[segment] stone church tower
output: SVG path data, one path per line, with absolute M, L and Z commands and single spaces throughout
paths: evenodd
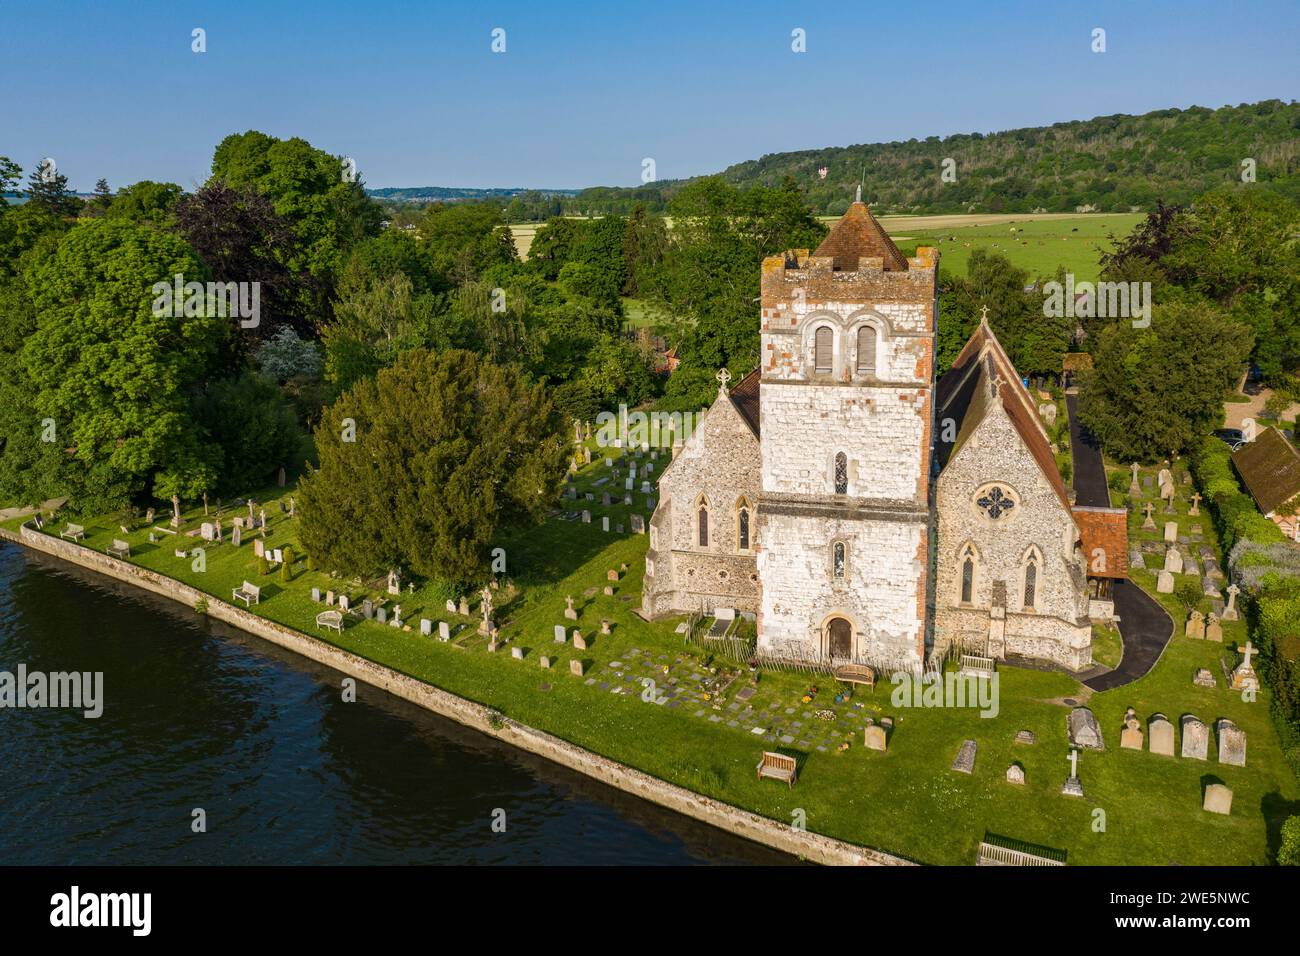
M 856 201 L 814 253 L 796 250 L 764 260 L 761 284 L 761 486 L 757 501 L 758 650 L 765 655 L 803 660 L 861 661 L 889 669 L 918 670 L 924 661 L 930 628 L 928 572 L 932 529 L 930 491 L 938 252 L 923 246 L 911 260 L 903 257 L 864 204 Z

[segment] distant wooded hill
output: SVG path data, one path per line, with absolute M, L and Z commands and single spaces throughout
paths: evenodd
M 1136 116 L 1120 114 L 1033 128 L 771 154 L 726 168 L 720 176 L 735 184 L 777 186 L 790 176 L 804 191 L 818 214 L 843 214 L 860 179 L 864 184 L 864 196 L 878 212 L 901 214 L 980 212 L 1072 212 L 1082 209 L 1121 212 L 1149 210 L 1157 200 L 1181 204 L 1213 187 L 1241 181 L 1244 160 L 1253 160 L 1255 179 L 1300 201 L 1300 103 L 1271 100 L 1234 107 L 1167 109 Z M 566 214 L 627 213 L 639 202 L 660 210 L 685 179 L 630 188 L 596 187 L 559 201 Z M 952 160 L 955 182 L 943 182 L 944 160 Z

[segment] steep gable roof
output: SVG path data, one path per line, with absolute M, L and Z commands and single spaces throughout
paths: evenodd
M 814 257 L 834 257 L 833 269 L 840 271 L 857 271 L 859 258 L 882 258 L 885 271 L 905 271 L 909 268 L 906 260 L 863 202 L 853 203 L 814 252 Z
M 1233 462 L 1261 512 L 1267 516 L 1300 493 L 1300 454 L 1277 428 L 1270 426 L 1262 431 L 1254 441 L 1244 444 L 1232 456 Z
M 936 386 L 937 431 L 936 456 L 941 468 L 947 464 L 983 420 L 995 402 L 1000 404 L 1030 453 L 1064 505 L 1070 508 L 1068 491 L 1058 469 L 1046 431 L 1040 422 L 1032 399 L 988 323 L 983 318 L 949 370 L 942 376 Z M 949 418 L 957 425 L 952 441 L 944 441 L 945 434 L 952 434 L 952 428 L 944 425 Z
M 761 437 L 760 424 L 760 409 L 759 394 L 761 383 L 761 367 L 757 367 L 741 379 L 734 388 L 730 389 L 729 396 L 742 417 L 757 436 Z

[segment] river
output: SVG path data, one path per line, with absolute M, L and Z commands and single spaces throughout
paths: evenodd
M 70 709 L 0 709 L 0 860 L 8 864 L 781 864 L 793 859 L 625 794 L 361 684 L 355 702 L 343 702 L 341 675 L 172 602 L 0 541 L 0 670 L 103 672 L 105 709 L 97 720 Z M 193 832 L 194 810 L 202 809 L 207 832 Z

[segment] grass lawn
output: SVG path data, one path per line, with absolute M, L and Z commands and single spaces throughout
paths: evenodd
M 1065 850 L 1074 864 L 1267 864 L 1284 815 L 1298 812 L 1296 783 L 1286 770 L 1267 711 L 1266 693 L 1249 705 L 1227 690 L 1192 687 L 1191 674 L 1200 665 L 1216 671 L 1229 643 L 1244 637 L 1241 624 L 1229 624 L 1224 645 L 1176 637 L 1154 672 L 1135 684 L 1090 697 L 1108 744 L 1104 753 L 1084 752 L 1078 765 L 1086 798 L 1063 797 L 1058 791 L 1068 772 L 1065 698 L 1087 699 L 1087 690 L 1064 674 L 1002 667 L 998 714 L 986 720 L 975 709 L 893 707 L 889 682 L 848 698 L 824 678 L 777 671 L 752 674 L 684 643 L 674 620 L 647 623 L 631 612 L 639 604 L 646 537 L 601 531 L 601 516 L 628 527 L 634 508 L 648 518 L 645 493 L 626 508 L 601 459 L 612 450 L 593 449 L 594 461 L 574 481 L 580 495 L 541 527 L 503 537 L 508 576 L 518 588 L 511 598 L 504 587 L 495 598 L 506 649 L 490 655 L 476 630 L 475 595 L 468 619 L 445 612 L 445 595 L 419 589 L 399 599 L 409 632 L 354 617 L 341 637 L 329 631 L 316 636 L 671 782 L 785 822 L 802 809 L 809 829 L 932 864 L 970 864 L 986 831 Z M 202 574 L 172 553 L 179 544 L 170 534 L 152 546 L 144 526 L 130 534 L 133 560 L 226 599 L 244 577 L 264 587 L 258 614 L 306 632 L 315 633 L 311 586 L 347 592 L 358 608 L 363 597 L 388 600 L 381 581 L 350 583 L 298 565 L 288 585 L 275 573 L 259 578 L 250 540 L 211 548 Z M 1249 765 L 1241 768 L 1118 750 L 1118 734 L 1128 705 L 1145 718 L 1158 709 L 1175 722 L 1188 711 L 1208 722 L 1231 716 L 1249 735 Z M 552 630 L 563 618 L 566 594 L 574 596 L 579 628 L 590 641 L 583 679 L 568 673 L 574 647 L 553 642 Z M 764 748 L 798 755 L 801 775 L 795 788 L 755 779 L 754 766 Z M 290 491 L 272 488 L 256 498 L 269 513 L 268 546 L 296 545 L 296 526 L 273 502 Z M 1220 778 L 1236 791 L 1231 817 L 1201 811 L 1202 786 Z M 886 754 L 862 747 L 864 720 L 888 715 L 896 721 Z M 121 533 L 114 518 L 87 519 L 87 546 L 102 549 Z M 979 743 L 974 774 L 967 776 L 949 770 L 956 751 L 967 737 Z M 450 644 L 417 634 L 421 616 L 459 626 Z M 1007 785 L 1004 772 L 1014 760 L 1026 769 L 1026 786 Z M 1039 742 L 1028 747 L 1012 741 L 1018 729 L 1032 729 Z M 600 506 L 601 491 L 614 485 L 617 505 Z M 186 529 L 197 527 L 202 508 L 186 512 Z M 571 517 L 585 507 L 594 514 L 591 525 Z M 1094 829 L 1096 808 L 1105 810 L 1105 831 Z M 511 659 L 509 646 L 524 648 L 524 660 Z M 550 671 L 539 666 L 543 654 L 555 661 Z M 600 635 L 602 618 L 611 622 L 611 634 Z M 616 583 L 606 577 L 626 564 Z

